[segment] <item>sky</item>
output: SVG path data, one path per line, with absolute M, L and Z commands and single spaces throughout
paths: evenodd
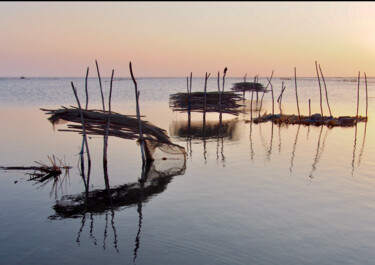
M 85 76 L 87 67 L 96 72 L 95 59 L 99 64 L 102 76 L 110 76 L 113 68 L 116 76 L 129 77 L 129 62 L 132 62 L 134 74 L 139 77 L 184 77 L 193 72 L 193 76 L 204 76 L 207 71 L 213 75 L 227 67 L 227 77 L 256 76 L 270 76 L 271 72 L 280 77 L 294 76 L 294 66 L 298 76 L 316 76 L 315 61 L 320 64 L 325 76 L 358 76 L 358 71 L 366 72 L 368 76 L 375 76 L 375 2 L 229 2 L 0 2 L 0 77 L 73 77 Z

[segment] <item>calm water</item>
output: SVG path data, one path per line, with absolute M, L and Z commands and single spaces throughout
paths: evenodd
M 0 230 L 0 264 L 7 264 L 261 264 L 373 264 L 375 259 L 375 144 L 373 136 L 375 132 L 374 115 L 375 79 L 369 79 L 369 121 L 352 128 L 338 128 L 295 126 L 277 126 L 270 123 L 249 124 L 250 113 L 236 117 L 230 115 L 224 116 L 225 133 L 221 138 L 217 136 L 218 114 L 207 114 L 207 125 L 212 130 L 202 138 L 202 114 L 192 113 L 191 134 L 187 134 L 187 113 L 174 113 L 168 107 L 169 94 L 186 91 L 186 79 L 139 79 L 138 84 L 141 95 L 141 112 L 147 120 L 166 130 L 174 142 L 186 148 L 187 161 L 156 161 L 148 174 L 156 179 L 155 187 L 141 198 L 117 206 L 114 210 L 108 209 L 77 215 L 61 215 L 52 207 L 66 195 L 76 196 L 85 191 L 78 166 L 82 137 L 76 133 L 58 131 L 67 127 L 63 124 L 53 127 L 39 108 L 57 108 L 61 106 L 76 105 L 70 85 L 72 80 L 84 102 L 84 80 L 79 78 L 65 79 L 0 79 L 0 166 L 34 166 L 36 161 L 48 163 L 48 156 L 54 155 L 72 167 L 68 176 L 61 176 L 59 182 L 43 185 L 30 181 L 26 171 L 0 171 L 0 201 L 1 207 Z M 109 138 L 108 171 L 111 188 L 120 190 L 126 184 L 135 186 L 142 173 L 140 148 L 134 141 Z M 327 84 L 331 108 L 334 116 L 356 114 L 357 83 L 338 78 L 329 78 Z M 114 81 L 112 110 L 126 114 L 135 114 L 133 83 L 125 78 Z M 312 77 L 297 80 L 301 114 L 308 114 L 308 100 L 312 99 L 312 113 L 320 112 L 318 81 Z M 90 138 L 92 190 L 104 189 L 102 157 L 103 151 L 103 138 L 99 136 Z M 272 81 L 277 98 L 283 81 L 287 87 L 283 97 L 283 113 L 296 114 L 294 80 L 276 79 Z M 101 108 L 98 79 L 90 79 L 89 84 L 89 108 Z M 264 96 L 262 113 L 272 111 L 271 92 Z M 365 86 L 361 78 L 360 115 L 365 115 Z M 193 81 L 193 91 L 202 91 L 204 82 L 202 77 Z M 242 79 L 226 79 L 226 90 Z M 216 90 L 216 80 L 210 79 L 209 91 Z M 103 84 L 107 98 L 110 83 L 105 79 Z M 259 80 L 266 86 L 266 79 Z M 275 104 L 275 113 L 280 111 Z M 329 112 L 324 104 L 324 113 Z

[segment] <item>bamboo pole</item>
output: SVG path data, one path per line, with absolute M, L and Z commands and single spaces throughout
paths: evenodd
M 112 70 L 110 85 L 109 99 L 108 106 L 109 110 L 108 111 L 108 120 L 104 135 L 103 142 L 104 140 L 103 147 L 103 165 L 105 184 L 106 188 L 109 194 L 109 197 L 111 201 L 111 197 L 109 192 L 110 188 L 109 181 L 107 163 L 107 158 L 108 138 L 110 124 L 111 114 L 111 104 L 112 88 L 114 72 L 114 70 Z
M 88 92 L 88 81 L 89 67 L 87 67 L 87 69 L 85 81 L 85 85 L 86 99 L 86 104 L 85 108 L 87 111 L 88 107 L 88 103 L 89 99 Z
M 139 130 L 141 151 L 143 165 L 144 165 L 146 161 L 145 154 L 144 138 L 143 137 L 141 120 L 140 116 L 139 103 L 139 94 L 136 81 L 133 74 L 132 65 L 130 61 L 129 63 L 130 73 L 134 84 L 135 86 L 136 105 L 136 111 L 137 117 L 139 124 Z
M 357 96 L 357 105 L 356 120 L 356 124 L 358 123 L 358 119 L 359 107 L 359 94 L 360 78 L 360 71 L 358 74 L 358 81 Z
M 207 82 L 210 75 L 210 74 L 211 73 L 207 74 L 207 71 L 205 75 L 205 79 L 204 94 L 204 112 L 206 111 L 207 95 Z
M 274 115 L 274 97 L 273 86 L 271 82 L 270 86 L 271 85 L 272 100 L 272 115 Z
M 331 109 L 329 104 L 328 93 L 325 81 L 321 68 L 320 64 L 319 63 L 319 68 L 322 78 L 325 89 L 326 96 L 326 100 L 330 115 L 332 118 L 332 114 Z
M 368 94 L 367 83 L 367 79 L 366 72 L 364 72 L 365 80 L 366 96 L 366 121 L 367 123 L 368 115 Z
M 245 101 L 245 87 L 247 75 L 247 73 L 245 73 L 244 80 L 244 84 L 243 93 L 243 97 Z
M 316 70 L 317 74 L 318 81 L 319 83 L 320 99 L 321 116 L 322 121 L 323 123 L 323 115 L 322 100 L 322 95 L 321 86 L 319 74 L 318 70 L 317 61 L 315 61 Z
M 225 67 L 223 74 L 223 85 L 222 90 L 224 93 L 225 79 L 226 74 L 227 70 L 227 67 Z
M 309 117 L 311 117 L 311 99 L 309 99 Z
M 269 80 L 267 77 L 268 83 L 264 91 L 263 92 L 260 104 L 260 106 L 258 114 L 258 118 L 260 117 L 260 113 L 262 108 L 262 104 L 265 92 L 265 90 L 266 92 L 268 87 L 271 83 L 271 82 L 273 75 L 274 71 L 273 70 L 270 78 Z
M 296 97 L 297 107 L 299 119 L 300 119 L 300 112 L 299 107 L 298 96 L 297 87 L 296 72 L 296 67 L 294 67 L 294 71 L 295 83 L 295 91 Z
M 76 89 L 74 86 L 73 82 L 71 82 L 71 85 L 79 108 L 82 124 L 82 131 L 84 139 L 87 152 L 88 160 L 88 165 L 90 169 L 91 167 L 91 159 L 87 141 L 87 137 L 86 133 L 85 124 L 84 118 L 81 106 L 77 93 Z M 88 196 L 90 180 L 90 174 L 88 174 L 87 179 L 86 197 Z
M 101 94 L 102 102 L 103 110 L 105 113 L 105 108 L 104 97 L 103 92 L 101 78 L 100 76 L 99 67 L 96 59 L 95 61 L 98 75 L 99 83 Z

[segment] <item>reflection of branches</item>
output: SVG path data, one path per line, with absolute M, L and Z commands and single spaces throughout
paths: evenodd
M 281 150 L 281 125 L 278 125 L 278 130 L 279 144 L 279 148 L 278 149 L 280 154 Z
M 353 178 L 354 173 L 355 165 L 354 167 L 355 155 L 356 151 L 357 139 L 357 123 L 355 126 L 355 136 L 353 150 L 352 166 L 352 170 L 351 174 Z
M 366 136 L 367 122 L 366 120 L 364 131 L 364 134 L 362 144 L 360 153 L 358 163 L 358 165 L 356 166 L 360 166 L 361 161 L 364 149 Z
M 77 235 L 77 237 L 76 241 L 79 246 L 80 244 L 80 239 L 82 231 L 86 221 L 86 214 L 85 212 L 82 216 L 81 222 L 81 226 Z
M 300 125 L 298 125 L 297 133 L 296 134 L 295 141 L 293 147 L 291 162 L 290 171 L 291 172 L 293 171 L 294 161 L 296 147 L 298 139 L 299 132 L 300 128 Z
M 253 142 L 252 139 L 252 122 L 250 122 L 250 137 L 249 135 L 250 139 L 250 147 L 251 161 L 254 162 L 253 160 L 254 158 Z
M 314 161 L 314 163 L 312 165 L 312 169 L 309 176 L 311 180 L 313 178 L 312 176 L 313 172 L 317 171 L 316 170 L 316 167 L 318 163 L 320 160 L 322 154 L 324 150 L 325 144 L 326 139 L 329 131 L 329 129 L 327 129 L 325 135 L 323 139 L 322 147 L 320 148 L 321 135 L 322 133 L 323 127 L 322 125 L 321 130 L 319 136 L 318 144 L 317 146 L 316 155 Z
M 270 157 L 272 152 L 273 140 L 273 131 L 274 123 L 272 123 L 271 130 L 271 134 L 270 145 L 269 149 L 267 153 L 267 157 L 268 161 L 270 161 Z

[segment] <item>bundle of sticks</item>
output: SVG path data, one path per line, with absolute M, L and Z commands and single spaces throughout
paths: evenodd
M 185 111 L 198 112 L 218 112 L 236 115 L 243 113 L 243 110 L 241 109 L 244 105 L 237 103 L 245 98 L 241 95 L 237 94 L 233 92 L 218 92 L 214 91 L 212 92 L 201 92 L 181 93 L 171 94 L 170 97 L 169 105 L 174 111 L 187 112 Z

